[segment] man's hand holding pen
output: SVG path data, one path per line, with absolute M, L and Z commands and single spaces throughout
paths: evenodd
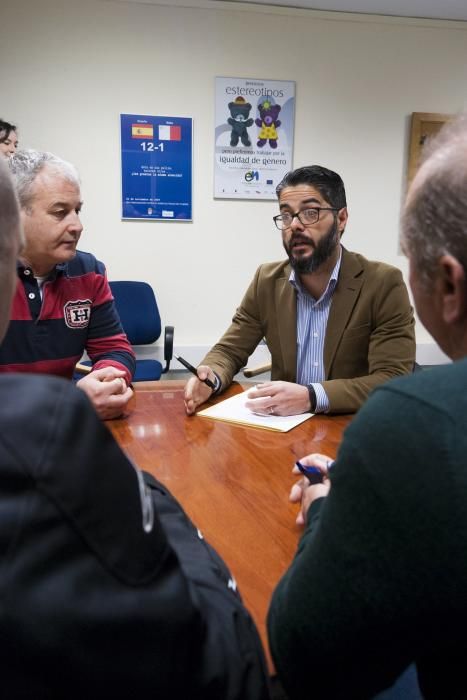
M 296 464 L 292 470 L 294 474 L 302 474 L 302 478 L 292 486 L 289 498 L 291 502 L 300 504 L 300 510 L 297 516 L 296 523 L 303 526 L 306 522 L 306 518 L 308 510 L 312 502 L 317 499 L 328 495 L 331 486 L 328 474 L 333 462 L 329 456 L 318 453 L 313 453 L 300 459 L 299 463 L 301 468 Z M 317 483 L 311 483 L 310 479 L 306 474 L 306 467 L 313 467 L 318 469 L 322 474 L 322 481 Z
M 184 397 L 185 407 L 187 415 L 192 415 L 200 405 L 209 399 L 213 392 L 213 388 L 205 383 L 206 378 L 215 386 L 216 381 L 216 377 L 213 371 L 209 366 L 201 365 L 196 368 L 197 375 L 190 378 L 185 386 Z

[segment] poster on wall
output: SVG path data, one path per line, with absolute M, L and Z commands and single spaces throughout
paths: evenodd
M 295 97 L 295 82 L 244 78 L 217 77 L 215 81 L 215 134 L 214 197 L 219 198 L 260 199 L 276 199 L 275 188 L 286 172 L 292 169 Z
M 122 187 L 122 219 L 149 219 L 173 221 L 192 221 L 192 118 L 187 118 L 121 114 L 121 165 Z

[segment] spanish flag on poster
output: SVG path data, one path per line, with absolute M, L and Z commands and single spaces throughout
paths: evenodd
M 148 139 L 146 138 L 153 139 L 153 124 L 132 124 L 132 138 L 143 138 Z
M 159 125 L 159 140 L 164 140 L 181 141 L 181 125 Z

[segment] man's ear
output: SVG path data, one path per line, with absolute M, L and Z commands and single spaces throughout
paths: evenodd
M 348 217 L 348 212 L 347 207 L 343 207 L 343 208 L 339 210 L 337 214 L 338 228 L 340 234 L 344 234 L 343 233 L 345 229 Z
M 438 264 L 438 291 L 440 295 L 441 307 L 443 320 L 446 324 L 453 325 L 466 318 L 467 310 L 467 280 L 464 268 L 460 262 L 452 255 L 446 254 L 440 257 Z

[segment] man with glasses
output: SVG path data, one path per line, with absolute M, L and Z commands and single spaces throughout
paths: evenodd
M 348 413 L 357 411 L 373 388 L 389 379 L 412 371 L 415 358 L 414 321 L 406 287 L 399 270 L 384 263 L 369 261 L 359 254 L 347 251 L 340 243 L 348 218 L 344 185 L 340 175 L 321 166 L 314 165 L 289 172 L 277 187 L 280 213 L 273 219 L 281 234 L 288 261 L 261 264 L 236 313 L 230 327 L 198 367 L 198 378 L 190 378 L 185 389 L 186 412 L 190 414 L 214 392 L 226 388 L 262 339 L 266 340 L 272 360 L 271 381 L 263 383 L 249 392 L 248 407 L 262 414 L 289 415 L 307 412 Z M 214 383 L 214 390 L 201 380 L 207 379 Z

